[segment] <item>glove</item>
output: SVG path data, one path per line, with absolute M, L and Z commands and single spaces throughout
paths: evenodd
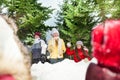
M 69 47 L 71 47 L 71 43 L 69 41 L 67 44 L 67 47 L 71 48 Z
M 115 73 L 106 68 L 103 68 L 93 63 L 91 63 L 88 68 L 86 75 L 86 80 L 120 80 L 120 73 Z
M 89 62 L 88 58 L 85 58 L 84 61 L 85 63 Z

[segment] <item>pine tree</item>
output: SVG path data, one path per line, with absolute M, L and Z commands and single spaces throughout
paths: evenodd
M 58 27 L 61 32 L 61 35 L 67 43 L 68 41 L 72 42 L 74 45 L 77 40 L 82 40 L 84 43 L 84 45 L 90 48 L 91 46 L 91 42 L 90 44 L 91 38 L 91 31 L 94 26 L 98 23 L 102 22 L 107 19 L 118 19 L 120 18 L 119 14 L 120 16 L 120 5 L 119 7 L 120 1 L 118 0 L 64 0 L 63 4 L 61 6 L 61 12 L 59 12 L 58 20 L 57 25 L 58 23 Z
M 42 4 L 37 2 L 37 0 L 5 0 L 1 2 L 1 7 L 7 8 L 7 12 L 4 14 L 8 15 L 8 16 L 13 18 L 16 22 L 16 25 L 17 23 L 19 29 L 18 30 L 18 34 L 21 40 L 26 41 L 31 43 L 31 42 L 33 39 L 33 33 L 36 31 L 38 31 L 44 34 L 41 34 L 45 37 L 44 35 L 45 35 L 45 32 L 48 28 L 48 26 L 45 26 L 44 21 L 45 21 L 50 18 L 49 14 L 52 13 L 53 10 L 48 7 L 43 7 Z
M 65 36 L 64 38 L 66 42 L 69 41 L 73 43 L 75 46 L 76 41 L 81 40 L 83 41 L 86 46 L 90 45 L 90 33 L 91 29 L 95 22 L 90 14 L 92 12 L 93 12 L 94 5 L 91 5 L 95 3 L 94 2 L 87 0 L 66 0 L 62 6 L 62 13 L 61 11 L 63 19 L 62 27 L 58 25 L 59 28 L 61 32 L 61 34 Z M 89 7 L 90 6 L 92 7 Z

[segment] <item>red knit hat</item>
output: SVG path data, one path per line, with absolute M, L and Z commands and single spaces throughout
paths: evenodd
M 35 32 L 34 35 L 35 36 L 36 35 L 40 36 L 41 34 L 39 32 Z
M 98 62 L 98 64 L 99 64 L 104 67 L 107 67 L 113 71 L 118 72 L 120 72 L 120 20 L 108 20 L 103 23 L 98 25 L 94 28 L 93 27 L 92 36 L 92 44 L 93 56 L 97 58 Z

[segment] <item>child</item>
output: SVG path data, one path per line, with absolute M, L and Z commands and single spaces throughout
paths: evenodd
M 65 56 L 70 59 L 73 59 L 72 53 L 71 44 L 69 41 L 66 45 L 66 55 Z
M 88 55 L 88 50 L 84 50 L 83 43 L 82 41 L 77 41 L 76 44 L 76 46 L 74 50 L 70 50 L 70 48 L 68 46 L 67 49 L 66 53 L 70 55 L 73 55 L 73 58 L 75 62 L 78 62 L 86 58 L 86 59 L 90 60 L 90 57 Z

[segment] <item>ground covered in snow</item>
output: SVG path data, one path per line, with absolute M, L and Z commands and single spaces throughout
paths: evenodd
M 72 60 L 66 59 L 61 62 L 59 62 L 55 64 L 51 64 L 46 62 L 47 63 L 43 64 L 40 62 L 37 64 L 33 64 L 31 67 L 31 73 L 33 80 L 85 80 L 86 71 L 89 64 L 92 62 L 96 63 L 96 60 L 94 59 L 90 60 L 92 61 L 87 62 L 84 60 L 80 61 L 82 62 L 76 63 Z

